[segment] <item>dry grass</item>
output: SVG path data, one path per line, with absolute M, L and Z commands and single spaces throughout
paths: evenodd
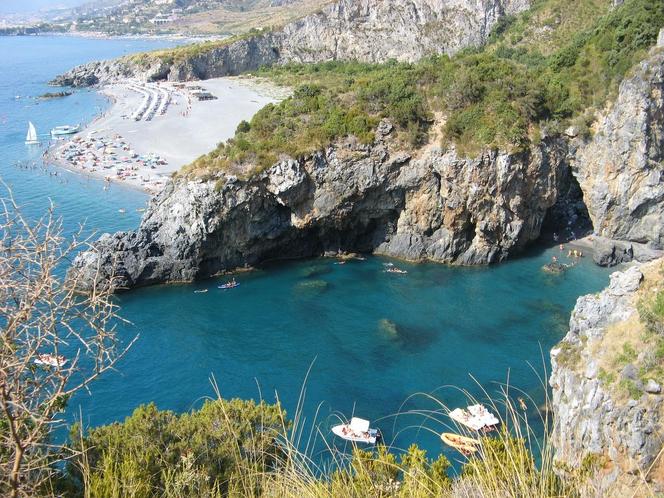
M 643 334 L 645 330 L 643 325 L 640 321 L 638 315 L 635 313 L 626 320 L 609 325 L 606 329 L 601 341 L 594 342 L 590 348 L 590 355 L 598 360 L 598 366 L 608 371 L 614 370 L 620 366 L 624 366 L 621 360 L 625 357 L 625 348 L 641 351 L 645 346 L 643 338 Z

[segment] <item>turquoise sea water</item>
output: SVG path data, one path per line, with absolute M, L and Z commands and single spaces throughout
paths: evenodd
M 221 292 L 216 281 L 138 290 L 119 297 L 123 316 L 132 323 L 121 328 L 120 334 L 126 342 L 139 333 L 139 339 L 117 369 L 92 386 L 92 395 L 81 395 L 70 401 L 70 420 L 82 413 L 85 424 L 95 425 L 123 419 L 139 404 L 155 400 L 159 407 L 182 411 L 199 406 L 205 397 L 214 395 L 209 379 L 213 374 L 224 396 L 275 400 L 276 393 L 292 415 L 309 368 L 303 413 L 310 424 L 315 419 L 326 438 L 337 414 L 348 417 L 354 413 L 376 421 L 389 441 L 402 448 L 416 441 L 434 455 L 444 450 L 435 435 L 416 428 L 425 421 L 422 416 L 392 417 L 395 413 L 436 407 L 421 395 L 405 401 L 417 392 L 433 392 L 447 406 L 465 404 L 460 388 L 482 398 L 482 388 L 494 395 L 504 381 L 541 401 L 544 392 L 538 376 L 548 362 L 548 350 L 565 334 L 570 311 L 579 295 L 600 290 L 608 282 L 608 273 L 586 260 L 563 276 L 545 275 L 540 269 L 559 249 L 534 249 L 512 262 L 489 268 L 453 268 L 432 264 L 413 265 L 396 263 L 410 273 L 403 275 L 384 274 L 384 259 L 375 258 L 338 265 L 327 259 L 276 264 L 238 277 L 240 288 Z M 105 193 L 100 182 L 39 165 L 40 151 L 22 145 L 29 118 L 43 135 L 54 125 L 88 121 L 107 103 L 94 92 L 84 90 L 64 99 L 42 102 L 29 98 L 50 90 L 45 83 L 59 72 L 81 62 L 164 45 L 156 42 L 32 37 L 28 38 L 0 38 L 0 173 L 28 214 L 36 217 L 52 198 L 68 229 L 85 220 L 88 230 L 109 231 L 134 228 L 140 219 L 134 209 L 145 204 L 145 194 L 115 186 Z M 18 168 L 15 161 L 36 159 L 37 167 Z M 444 428 L 442 424 L 430 421 L 425 424 L 438 432 Z M 195 289 L 209 288 L 206 294 L 194 294 Z M 118 215 L 118 208 L 126 208 L 127 215 Z

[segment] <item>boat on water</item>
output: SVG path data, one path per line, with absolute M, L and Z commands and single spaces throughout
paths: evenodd
M 476 439 L 471 438 L 452 433 L 442 433 L 440 437 L 445 444 L 459 451 L 466 456 L 470 455 L 478 451 L 480 442 Z
M 467 409 L 458 408 L 450 412 L 449 415 L 454 421 L 462 425 L 475 431 L 489 432 L 495 429 L 500 422 L 499 419 L 481 404 L 476 404 L 467 407 Z
M 50 131 L 52 137 L 64 136 L 74 134 L 80 131 L 80 125 L 63 125 L 61 126 L 57 126 Z
M 28 145 L 35 145 L 40 143 L 38 138 L 36 129 L 34 125 L 31 121 L 29 121 L 28 126 L 28 131 L 26 137 L 25 144 Z
M 208 291 L 208 289 L 198 289 L 200 290 L 195 290 L 194 293 L 196 294 L 200 294 L 207 293 Z
M 398 274 L 406 274 L 409 273 L 405 270 L 400 269 L 393 266 L 392 266 L 385 270 L 387 273 Z
M 370 421 L 356 417 L 352 417 L 350 423 L 337 425 L 332 428 L 332 432 L 337 436 L 348 441 L 360 443 L 375 444 L 380 438 L 379 430 L 370 428 Z
M 234 279 L 231 281 L 226 283 L 219 286 L 217 287 L 220 289 L 225 290 L 232 289 L 238 287 L 239 287 L 240 283 L 235 281 L 235 279 Z
M 40 365 L 44 365 L 53 367 L 64 366 L 69 361 L 63 356 L 58 356 L 50 354 L 39 354 L 37 358 L 34 361 L 35 364 Z

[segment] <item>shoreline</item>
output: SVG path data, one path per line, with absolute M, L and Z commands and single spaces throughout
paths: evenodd
M 172 82 L 147 83 L 129 79 L 97 88 L 97 92 L 108 99 L 108 108 L 82 127 L 80 131 L 52 144 L 46 149 L 43 159 L 66 170 L 147 192 L 153 195 L 162 189 L 170 180 L 172 174 L 191 162 L 214 149 L 218 143 L 233 137 L 238 124 L 243 120 L 249 120 L 265 105 L 281 100 L 290 94 L 290 90 L 279 87 L 261 78 L 227 77 L 195 82 L 178 83 Z
M 72 37 L 92 39 L 115 40 L 140 40 L 157 41 L 161 40 L 172 41 L 183 41 L 186 43 L 199 43 L 209 41 L 216 41 L 228 38 L 228 36 L 214 35 L 200 35 L 168 34 L 135 34 L 115 35 L 102 32 L 68 32 L 47 31 L 43 32 L 14 34 L 0 34 L 0 36 L 15 37 L 34 37 L 45 36 Z

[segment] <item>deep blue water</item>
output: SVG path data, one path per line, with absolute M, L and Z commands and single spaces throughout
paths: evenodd
M 493 395 L 506 380 L 541 401 L 544 390 L 534 370 L 541 373 L 548 362 L 548 351 L 565 333 L 570 312 L 578 295 L 600 290 L 608 282 L 608 273 L 586 260 L 563 276 L 550 276 L 540 269 L 559 249 L 535 250 L 511 262 L 490 268 L 451 268 L 435 264 L 399 265 L 409 271 L 408 276 L 383 273 L 385 260 L 376 257 L 339 266 L 328 260 L 281 263 L 238 277 L 241 287 L 231 291 L 219 291 L 216 282 L 142 289 L 119 297 L 123 316 L 133 323 L 122 327 L 120 334 L 125 341 L 140 333 L 138 341 L 117 369 L 92 386 L 92 395 L 81 395 L 70 402 L 70 419 L 82 412 L 85 424 L 95 425 L 123 419 L 139 404 L 155 400 L 159 407 L 182 411 L 199 406 L 203 398 L 214 395 L 209 379 L 213 374 L 224 397 L 263 398 L 274 402 L 276 394 L 291 414 L 294 410 L 309 367 L 304 414 L 310 423 L 315 419 L 326 437 L 337 413 L 347 417 L 354 413 L 377 421 L 389 441 L 402 448 L 415 441 L 435 455 L 444 449 L 435 435 L 415 428 L 424 421 L 423 416 L 392 418 L 400 411 L 435 407 L 421 395 L 402 405 L 414 393 L 436 391 L 436 396 L 449 407 L 465 403 L 458 387 L 482 398 L 481 386 Z M 83 90 L 65 99 L 42 102 L 29 98 L 51 90 L 45 82 L 77 63 L 165 45 L 161 42 L 83 39 L 58 37 L 0 38 L 0 172 L 27 213 L 36 217 L 52 198 L 69 229 L 84 221 L 88 230 L 109 231 L 134 228 L 140 220 L 134 209 L 145 204 L 145 194 L 115 186 L 105 193 L 100 182 L 39 165 L 40 151 L 23 145 L 28 119 L 32 120 L 42 134 L 57 124 L 87 122 L 107 103 L 94 92 Z M 32 158 L 39 166 L 21 170 L 15 162 Z M 444 425 L 430 422 L 429 426 L 440 432 Z M 198 288 L 210 288 L 207 294 L 193 294 Z M 127 209 L 127 215 L 117 214 L 120 207 Z

